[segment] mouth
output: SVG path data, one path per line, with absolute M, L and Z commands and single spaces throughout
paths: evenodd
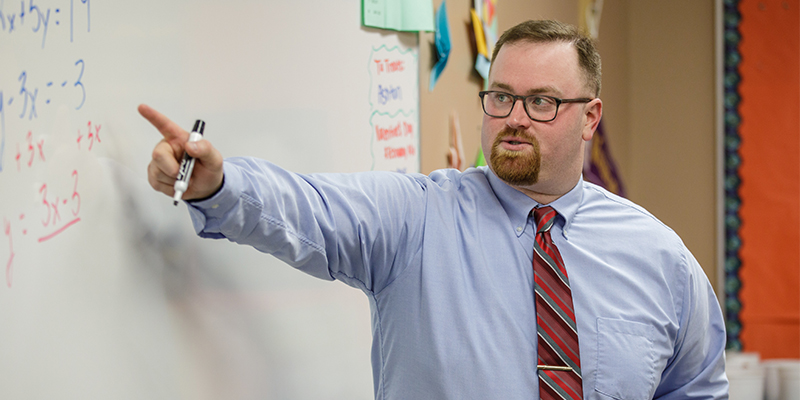
M 518 140 L 512 139 L 504 139 L 503 142 L 508 143 L 513 145 L 526 144 L 530 144 L 529 142 L 525 141 Z
M 513 151 L 519 151 L 531 146 L 532 146 L 531 142 L 522 138 L 518 137 L 505 137 L 499 141 L 502 148 Z

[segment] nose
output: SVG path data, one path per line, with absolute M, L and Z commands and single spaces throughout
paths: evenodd
M 516 99 L 514 105 L 510 114 L 506 119 L 506 123 L 510 128 L 517 129 L 524 129 L 530 126 L 531 122 L 530 118 L 527 114 L 525 108 L 523 99 Z

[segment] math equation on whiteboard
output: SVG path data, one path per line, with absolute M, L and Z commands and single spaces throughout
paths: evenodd
M 9 1 L 2 0 L 0 4 L 0 31 L 9 38 L 14 36 L 35 35 L 37 40 L 36 44 L 43 49 L 48 45 L 48 38 L 53 36 L 58 38 L 60 43 L 67 39 L 70 43 L 76 40 L 76 33 L 91 32 L 91 0 L 33 1 L 35 0 Z
M 92 0 L 0 0 L 0 134 L 0 190 L 4 194 L 0 201 L 0 216 L 3 239 L 0 243 L 0 265 L 4 266 L 4 283 L 7 288 L 13 288 L 15 271 L 25 266 L 23 261 L 28 254 L 38 252 L 36 247 L 51 243 L 81 224 L 85 160 L 100 150 L 105 134 L 102 123 L 92 118 L 86 110 L 91 98 L 91 85 L 86 83 L 91 73 L 91 62 L 75 43 L 89 40 L 92 36 Z

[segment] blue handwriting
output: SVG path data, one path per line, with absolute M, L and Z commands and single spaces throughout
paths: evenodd
M 382 85 L 378 85 L 378 102 L 382 105 L 386 104 L 392 100 L 402 100 L 402 87 L 392 87 L 394 86 L 383 87 Z
M 61 22 L 65 12 L 62 8 L 54 7 L 47 8 L 39 5 L 39 1 L 27 0 L 27 8 L 25 0 L 20 0 L 20 7 L 18 11 L 5 10 L 5 0 L 0 0 L 0 31 L 11 34 L 28 25 L 32 33 L 41 35 L 41 48 L 44 49 L 46 45 L 50 26 L 52 22 L 57 26 L 62 26 Z M 80 13 L 82 19 L 83 11 L 75 9 L 75 3 L 79 0 L 69 0 L 69 30 L 70 42 L 74 42 L 75 21 L 76 13 Z M 80 0 L 79 7 L 84 4 L 86 15 L 85 20 L 87 32 L 91 32 L 91 21 L 90 0 Z M 57 2 L 64 2 L 67 0 L 61 0 Z
M 5 110 L 15 104 L 15 100 L 20 99 L 16 103 L 20 105 L 19 118 L 31 120 L 38 118 L 39 114 L 37 107 L 42 105 L 46 106 L 56 101 L 63 103 L 72 103 L 76 110 L 80 110 L 86 102 L 87 92 L 83 81 L 85 72 L 85 62 L 82 58 L 73 63 L 74 69 L 66 79 L 54 80 L 37 80 L 26 70 L 21 71 L 17 80 L 19 89 L 17 97 L 11 96 L 4 98 L 0 96 L 0 118 L 4 118 Z

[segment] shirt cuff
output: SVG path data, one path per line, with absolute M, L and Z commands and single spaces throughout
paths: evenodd
M 195 231 L 200 237 L 207 238 L 225 238 L 220 229 L 220 225 L 225 215 L 233 209 L 237 205 L 242 194 L 241 189 L 242 175 L 238 168 L 228 162 L 224 162 L 223 167 L 223 181 L 221 186 L 216 193 L 207 198 L 189 201 L 186 202 Z

